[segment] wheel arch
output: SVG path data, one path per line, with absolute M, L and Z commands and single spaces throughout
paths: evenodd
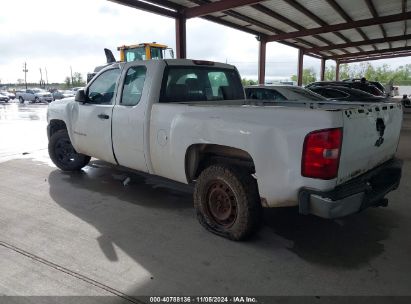
M 60 130 L 67 130 L 67 128 L 66 124 L 63 120 L 57 119 L 51 119 L 48 126 L 48 136 L 49 138 L 56 132 Z
M 224 163 L 233 165 L 244 168 L 250 172 L 250 174 L 255 173 L 255 167 L 253 159 L 249 153 L 241 149 L 229 146 L 214 144 L 193 144 L 187 148 L 185 156 L 185 172 L 188 183 L 191 183 L 197 179 L 202 170 L 204 170 L 208 165 L 219 163 Z

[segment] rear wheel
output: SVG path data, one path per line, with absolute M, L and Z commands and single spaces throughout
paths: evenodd
M 40 101 L 38 97 L 35 97 L 35 98 L 34 102 L 37 103 L 41 102 Z
M 228 238 L 234 240 L 242 240 L 248 237 L 258 229 L 260 223 L 262 210 L 256 182 L 247 170 L 242 169 L 225 165 L 212 165 L 204 170 L 200 175 L 195 186 L 194 197 L 194 204 L 198 219 L 205 228 L 214 233 Z
M 59 130 L 54 133 L 51 137 L 49 142 L 48 149 L 49 155 L 54 164 L 59 168 L 64 171 L 78 171 L 89 163 L 90 157 L 81 153 L 77 153 L 71 143 L 70 139 L 68 135 L 67 130 Z

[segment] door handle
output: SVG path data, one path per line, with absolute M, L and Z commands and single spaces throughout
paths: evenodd
M 103 119 L 109 119 L 109 115 L 103 114 L 99 114 L 98 116 L 97 114 L 98 118 Z

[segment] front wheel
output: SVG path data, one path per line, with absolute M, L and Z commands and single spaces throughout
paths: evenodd
M 212 165 L 204 170 L 200 175 L 195 186 L 194 195 L 194 204 L 199 222 L 208 230 L 214 233 L 236 241 L 245 239 L 258 229 L 261 219 L 262 209 L 256 182 L 247 170 L 242 169 L 225 165 Z
M 35 97 L 35 98 L 34 102 L 37 103 L 41 102 L 40 101 L 38 97 Z
M 70 139 L 68 135 L 67 130 L 59 130 L 52 135 L 49 142 L 48 147 L 49 156 L 55 165 L 59 168 L 64 171 L 78 171 L 82 168 L 88 164 L 91 158 L 89 156 L 79 153 L 77 153 L 71 143 Z
M 19 97 L 19 102 L 22 103 L 24 103 L 24 100 L 22 96 Z

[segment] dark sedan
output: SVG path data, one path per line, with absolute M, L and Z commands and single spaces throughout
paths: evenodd
M 381 102 L 388 101 L 387 97 L 380 96 L 376 96 L 366 92 L 360 90 L 347 87 L 343 86 L 309 86 L 308 89 L 326 98 L 335 100 L 344 101 L 348 101 L 371 102 Z
M 343 87 L 360 90 L 373 95 L 376 96 L 385 96 L 385 94 L 373 84 L 369 82 L 368 81 L 364 83 L 360 82 L 340 81 L 323 81 L 319 82 L 315 82 L 310 84 L 305 87 L 309 89 L 312 87 Z

